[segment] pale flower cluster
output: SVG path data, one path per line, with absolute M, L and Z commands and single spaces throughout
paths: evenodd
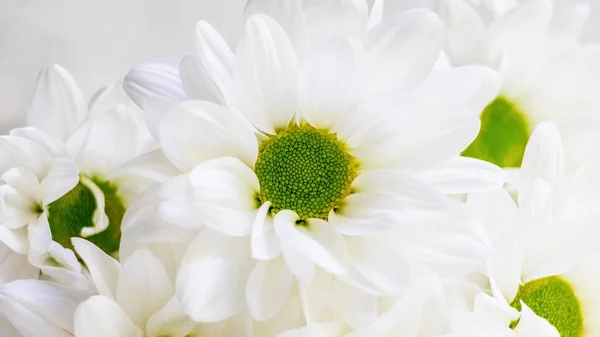
M 231 46 L 213 26 L 203 20 L 196 25 L 196 52 L 177 59 L 153 60 L 133 68 L 122 80 L 99 90 L 88 103 L 72 76 L 58 64 L 41 70 L 27 113 L 27 125 L 0 137 L 0 337 L 483 337 L 600 337 L 600 62 L 600 47 L 578 40 L 589 8 L 582 4 L 539 0 L 501 1 L 441 0 L 437 8 L 388 12 L 385 0 L 248 0 L 242 34 Z

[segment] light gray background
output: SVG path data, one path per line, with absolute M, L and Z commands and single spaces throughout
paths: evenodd
M 152 58 L 173 57 L 192 53 L 194 48 L 195 24 L 200 18 L 211 22 L 231 42 L 240 30 L 242 13 L 246 0 L 0 0 L 0 133 L 4 133 L 10 128 L 23 125 L 25 109 L 29 100 L 37 74 L 42 67 L 49 63 L 61 64 L 70 71 L 81 86 L 87 98 L 103 85 L 115 82 L 136 64 Z M 587 0 L 593 5 L 592 14 L 584 36 L 585 40 L 600 40 L 600 0 Z M 388 10 L 397 10 L 417 6 L 434 7 L 438 0 L 388 0 Z

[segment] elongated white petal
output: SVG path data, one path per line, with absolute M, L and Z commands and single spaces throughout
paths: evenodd
M 28 117 L 28 125 L 36 128 L 60 138 L 64 141 L 81 121 L 87 116 L 88 112 L 85 100 L 79 87 L 70 74 L 63 68 L 57 65 L 53 64 L 43 69 L 39 74 L 34 94 L 27 111 Z
M 212 96 L 214 100 L 208 99 L 218 104 L 223 104 L 228 100 L 232 98 L 233 82 L 232 77 L 235 61 L 235 56 L 228 44 L 213 26 L 204 21 L 199 21 L 196 27 L 196 73 L 201 76 L 191 81 L 196 89 L 196 94 L 199 94 L 198 89 L 202 88 L 206 88 L 207 93 L 204 93 L 202 99 L 208 95 Z
M 249 17 L 256 14 L 264 14 L 276 20 L 279 25 L 283 28 L 294 47 L 296 53 L 301 61 L 307 53 L 309 46 L 308 34 L 304 14 L 303 4 L 301 0 L 251 0 L 246 3 L 245 14 Z
M 293 279 L 293 275 L 287 267 L 284 260 L 281 257 L 270 261 L 259 261 L 254 267 L 251 273 L 246 286 L 246 299 L 250 313 L 255 320 L 264 321 L 272 317 L 277 313 L 284 303 L 291 289 Z
M 344 235 L 358 236 L 372 234 L 386 231 L 392 228 L 398 222 L 394 215 L 399 206 L 398 202 L 386 194 L 381 194 L 365 192 L 361 192 L 350 195 L 343 200 L 343 205 L 339 210 L 330 212 L 328 218 L 328 222 Z
M 373 84 L 369 89 L 374 93 L 388 93 L 418 86 L 426 79 L 441 51 L 443 44 L 443 25 L 437 16 L 428 10 L 410 10 L 396 15 L 385 20 L 370 31 L 368 39 L 368 49 L 370 60 L 370 75 L 373 80 Z
M 47 215 L 44 213 L 38 217 L 37 221 L 28 225 L 27 227 L 28 239 L 30 244 L 29 247 L 29 256 L 40 256 L 44 255 L 48 250 L 48 248 L 52 242 L 52 235 Z
M 236 95 L 235 100 L 236 107 L 255 125 L 261 130 L 274 135 L 276 129 L 286 127 L 293 117 L 297 110 L 296 93 L 297 89 L 298 63 L 294 50 L 282 27 L 269 17 L 259 14 L 251 17 L 247 20 L 245 34 L 238 45 L 236 67 L 234 74 Z
M 146 327 L 146 333 L 148 337 L 173 336 L 187 336 L 197 324 L 184 314 L 181 304 L 177 298 L 173 296 L 161 309 L 149 318 Z
M 0 179 L 10 186 L 18 193 L 22 194 L 33 201 L 41 201 L 43 193 L 37 175 L 31 170 L 25 167 L 15 167 L 10 169 L 0 176 Z M 6 193 L 2 193 L 5 199 L 9 197 Z
M 471 193 L 481 191 L 501 188 L 508 180 L 506 173 L 501 168 L 487 162 L 471 158 L 463 157 L 455 157 L 436 167 L 418 174 L 419 179 L 441 191 L 442 193 L 449 194 Z
M 560 336 L 556 328 L 552 325 L 545 319 L 536 315 L 522 300 L 521 302 L 522 309 L 521 312 L 521 316 L 517 325 L 514 329 L 515 335 L 518 337 L 543 337 L 556 337 Z
M 337 40 L 327 44 L 319 51 L 312 54 L 306 61 L 301 70 L 299 81 L 298 97 L 301 115 L 305 119 L 312 125 L 318 128 L 326 128 L 337 134 L 342 139 L 346 138 L 357 122 L 356 115 L 364 95 L 366 82 L 365 65 L 366 55 L 362 46 L 357 41 Z
M 365 0 L 324 0 L 322 1 L 303 1 L 304 14 L 307 32 L 311 48 L 318 49 L 333 39 L 343 39 L 354 38 L 358 40 L 364 40 L 367 34 L 368 16 L 368 7 Z M 335 22 L 334 26 L 330 22 Z
M 306 285 L 311 283 L 314 277 L 315 273 L 315 266 L 309 257 L 305 256 L 298 252 L 293 248 L 286 246 L 287 245 L 282 245 L 281 249 L 283 257 L 287 265 L 287 266 L 294 275 L 302 284 Z
M 174 293 L 174 289 L 170 279 L 162 263 L 148 250 L 142 249 L 135 252 L 126 260 L 121 269 L 118 280 L 116 290 L 116 300 L 136 326 L 145 327 L 146 321 L 156 312 L 166 304 Z
M 163 119 L 158 133 L 159 141 L 167 158 L 182 171 L 188 171 L 201 162 L 211 159 L 230 156 L 239 158 L 248 165 L 254 165 L 258 152 L 258 144 L 250 125 L 240 119 L 231 111 L 221 106 L 207 102 L 193 101 L 187 101 L 174 108 Z
M 37 336 L 68 337 L 73 335 L 73 314 L 76 307 L 87 295 L 76 290 L 56 283 L 36 280 L 20 280 L 3 285 L 0 289 L 0 307 L 16 329 L 26 336 Z
M 182 83 L 183 88 L 188 99 L 203 100 L 218 104 L 225 105 L 225 99 L 215 84 L 210 77 L 205 66 L 197 56 L 193 55 L 188 55 L 183 58 L 179 66 Z
M 341 323 L 314 323 L 305 327 L 298 329 L 287 331 L 278 335 L 277 337 L 338 337 L 342 336 L 343 326 Z
M 421 210 L 442 211 L 448 209 L 449 203 L 446 197 L 438 191 L 418 180 L 412 178 L 405 174 L 390 170 L 372 170 L 359 175 L 352 184 L 358 190 L 356 191 L 387 195 L 394 199 L 399 210 Z
M 253 264 L 250 260 L 249 245 L 246 238 L 236 238 L 222 235 L 209 229 L 204 229 L 190 245 L 182 262 L 177 278 L 176 292 L 185 312 L 194 320 L 198 322 L 215 322 L 231 317 L 239 311 L 244 306 L 244 296 L 245 284 Z
M 182 173 L 182 172 L 173 165 L 167 158 L 161 148 L 152 151 L 131 159 L 119 167 L 118 171 L 121 173 L 127 173 L 161 182 L 166 182 L 171 178 Z
M 28 139 L 43 147 L 47 151 L 54 156 L 66 156 L 67 154 L 64 142 L 60 139 L 53 135 L 42 131 L 33 127 L 24 127 L 22 128 L 12 129 L 9 133 L 10 136 L 20 137 L 23 138 Z
M 99 294 L 114 299 L 116 295 L 118 277 L 120 270 L 120 263 L 105 253 L 99 248 L 97 246 L 86 240 L 78 238 L 72 238 L 72 243 L 77 253 L 85 263 L 85 264 L 91 275 L 91 279 Z
M 193 189 L 192 204 L 201 213 L 206 224 L 216 230 L 232 236 L 244 236 L 250 233 L 257 214 L 256 195 L 259 190 L 258 179 L 250 168 L 237 159 L 228 157 L 212 160 L 197 166 L 189 175 L 189 182 Z
M 185 94 L 183 90 L 179 74 L 179 59 L 167 59 L 163 60 L 158 60 L 142 64 L 132 69 L 125 77 L 123 84 L 123 88 L 132 100 L 142 109 L 145 103 L 149 98 L 157 96 L 163 98 L 179 101 L 185 99 Z
M 283 244 L 287 245 L 299 253 L 308 257 L 316 264 L 324 268 L 334 274 L 342 274 L 346 272 L 347 258 L 347 252 L 343 237 L 332 228 L 326 221 L 319 219 L 308 219 L 301 225 L 297 225 L 298 215 L 292 211 L 284 210 L 277 213 L 274 220 L 275 230 L 277 236 Z
M 537 179 L 544 179 L 549 185 L 551 189 L 561 180 L 564 173 L 564 159 L 563 148 L 560 134 L 555 124 L 551 122 L 539 123 L 529 140 L 526 148 L 519 176 L 519 198 L 520 204 Z
M 66 158 L 55 158 L 50 169 L 45 177 L 41 182 L 40 186 L 43 191 L 43 204 L 48 205 L 66 194 L 76 186 L 79 181 L 79 168 L 74 162 Z
M 17 253 L 4 244 L 0 242 L 0 285 L 19 279 L 34 279 L 38 277 L 39 273 L 39 269 L 29 264 L 26 255 Z
M 278 256 L 280 252 L 280 244 L 274 230 L 273 221 L 272 217 L 268 214 L 271 206 L 271 202 L 267 201 L 259 209 L 256 215 L 252 229 L 251 237 L 252 253 L 253 258 L 261 260 L 269 260 Z
M 99 336 L 110 337 L 144 337 L 143 330 L 133 324 L 131 320 L 119 305 L 111 299 L 103 296 L 94 296 L 83 302 L 75 312 L 75 335 L 79 337 L 95 337 Z

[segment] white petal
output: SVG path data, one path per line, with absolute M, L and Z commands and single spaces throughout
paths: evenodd
M 3 285 L 0 289 L 0 306 L 5 314 L 14 326 L 18 330 L 26 336 L 38 336 L 65 337 L 72 336 L 73 328 L 73 314 L 77 305 L 87 296 L 73 289 L 51 282 L 32 280 L 20 280 Z
M 309 43 L 307 33 L 307 29 L 305 21 L 303 4 L 301 0 L 251 0 L 246 3 L 245 14 L 249 17 L 255 14 L 264 14 L 276 20 L 279 25 L 284 29 L 288 37 L 292 43 L 297 54 L 300 60 L 304 58 L 308 51 Z
M 278 256 L 280 252 L 280 244 L 274 230 L 273 221 L 272 216 L 268 213 L 272 203 L 268 201 L 259 208 L 252 228 L 251 237 L 252 256 L 256 259 L 263 260 L 269 260 Z
M 422 323 L 423 325 L 423 316 L 427 314 L 423 312 L 422 305 L 418 297 L 413 294 L 408 294 L 403 296 L 400 300 L 369 327 L 365 330 L 347 335 L 349 337 L 385 336 L 396 331 L 401 331 L 403 336 L 410 337 L 417 337 Z
M 347 256 L 347 252 L 344 239 L 334 228 L 325 221 L 320 219 L 307 219 L 300 225 L 296 225 L 299 218 L 293 211 L 288 210 L 284 210 L 277 213 L 274 219 L 275 231 L 282 243 L 297 251 L 297 252 L 310 258 L 316 264 L 334 274 L 342 274 L 346 272 Z
M 210 87 L 210 91 L 217 101 L 214 102 L 222 104 L 227 100 L 231 98 L 233 83 L 232 77 L 235 61 L 235 56 L 228 44 L 213 26 L 204 21 L 199 21 L 196 27 L 196 51 L 198 59 L 198 69 L 202 77 L 195 80 L 195 87 Z
M 22 194 L 28 198 L 33 202 L 38 202 L 42 200 L 42 192 L 37 175 L 31 170 L 25 167 L 15 167 L 10 169 L 0 176 L 0 179 L 10 186 L 18 193 Z M 2 194 L 7 199 L 7 194 Z
M 277 337 L 338 337 L 342 336 L 343 326 L 341 323 L 314 323 L 300 329 L 290 330 L 285 332 L 278 335 Z
M 148 130 L 152 136 L 155 140 L 159 140 L 159 131 L 162 124 L 163 119 L 167 116 L 170 111 L 178 106 L 179 102 L 171 99 L 157 96 L 152 96 L 154 97 L 149 97 L 145 100 L 143 108 L 143 114 Z
M 52 135 L 32 127 L 24 127 L 10 130 L 9 135 L 19 137 L 25 138 L 33 141 L 42 147 L 54 156 L 66 156 L 67 154 L 64 142 L 60 139 Z
M 521 316 L 517 325 L 514 329 L 515 335 L 518 337 L 558 337 L 560 336 L 556 328 L 552 325 L 545 319 L 536 315 L 522 300 L 521 303 L 522 309 Z
M 226 104 L 225 99 L 207 72 L 207 69 L 197 56 L 193 55 L 188 55 L 183 58 L 180 64 L 180 74 L 184 91 L 188 99 L 208 101 L 217 104 L 224 105 Z
M 315 273 L 315 268 L 314 264 L 309 257 L 303 255 L 292 248 L 283 245 L 281 248 L 282 255 L 285 261 L 287 266 L 294 275 L 302 284 L 306 285 L 311 283 L 314 277 Z
M 27 226 L 29 244 L 29 256 L 42 256 L 47 252 L 48 248 L 52 242 L 52 235 L 50 227 L 47 216 L 44 212 L 38 218 L 36 222 L 32 223 Z
M 370 170 L 358 176 L 353 183 L 353 187 L 359 192 L 363 192 L 386 195 L 393 199 L 396 203 L 397 210 L 422 210 L 441 211 L 449 209 L 449 201 L 443 194 L 420 181 L 412 178 L 405 174 L 390 170 Z M 389 210 L 394 212 L 394 209 Z
M 484 64 L 487 60 L 486 56 L 488 39 L 488 30 L 484 23 L 482 18 L 470 2 L 463 0 L 448 0 L 440 2 L 439 13 L 446 26 L 446 45 L 449 57 L 455 65 L 476 64 Z
M 142 64 L 132 69 L 125 77 L 123 84 L 123 88 L 129 96 L 140 108 L 144 107 L 145 102 L 148 98 L 156 96 L 173 100 L 178 101 L 185 99 L 185 94 L 183 90 L 179 74 L 179 59 L 168 59 L 164 60 L 158 60 Z
M 43 204 L 48 205 L 66 194 L 78 184 L 79 180 L 79 168 L 72 160 L 65 158 L 55 158 L 47 174 L 41 182 L 40 186 L 43 191 Z
M 20 279 L 37 279 L 39 274 L 39 269 L 29 264 L 26 255 L 16 253 L 7 246 L 0 242 L 0 286 L 9 282 Z
M 0 316 L 0 331 L 2 331 L 5 337 L 23 337 L 23 335 L 18 331 L 15 328 L 6 317 L 2 316 Z
M 378 306 L 379 298 L 374 295 L 334 278 L 332 287 L 333 299 L 331 303 L 332 309 L 337 317 L 343 318 L 346 323 L 355 330 L 364 327 L 374 321 L 378 314 Z
M 99 175 L 112 178 L 117 167 L 140 153 L 144 144 L 140 140 L 142 133 L 147 133 L 142 121 L 142 112 L 136 107 L 131 107 L 124 104 L 118 104 L 110 109 L 96 114 L 85 120 L 75 132 L 79 133 L 70 138 L 67 144 L 72 158 L 77 161 L 82 171 L 89 175 Z
M 100 336 L 107 337 L 143 337 L 144 335 L 141 329 L 133 324 L 131 320 L 119 305 L 111 299 L 103 296 L 94 296 L 80 304 L 75 313 L 75 335 L 78 337 L 96 337 Z
M 469 193 L 500 188 L 507 182 L 508 178 L 504 170 L 494 165 L 487 162 L 475 159 L 463 157 L 455 157 L 434 168 L 418 174 L 419 179 L 441 191 L 442 193 L 449 194 Z
M 433 71 L 424 84 L 422 89 L 427 91 L 431 100 L 439 102 L 447 101 L 467 105 L 473 112 L 473 114 L 478 116 L 481 112 L 498 94 L 501 85 L 498 73 L 490 68 L 481 66 L 463 66 L 461 67 L 447 68 Z
M 342 39 L 355 38 L 363 41 L 367 33 L 368 15 L 368 6 L 364 0 L 322 0 L 320 1 L 303 1 L 304 15 L 311 48 L 316 49 L 321 47 L 333 39 Z
M 556 183 L 560 181 L 564 172 L 564 159 L 563 148 L 560 134 L 555 124 L 551 122 L 544 122 L 538 124 L 528 142 L 525 152 L 519 176 L 519 203 L 527 195 L 537 179 L 543 179 L 549 184 L 550 188 L 554 187 Z
M 282 27 L 269 17 L 259 14 L 247 19 L 245 35 L 238 45 L 236 67 L 234 75 L 236 95 L 235 104 L 246 117 L 259 129 L 270 134 L 274 134 L 276 129 L 286 127 L 293 117 L 297 110 L 296 94 L 297 88 L 298 62 L 291 43 Z
M 224 107 L 209 102 L 187 101 L 174 108 L 163 119 L 159 130 L 158 139 L 168 159 L 183 171 L 189 171 L 196 165 L 207 160 L 221 157 L 232 156 L 240 159 L 248 165 L 254 165 L 258 152 L 258 143 L 249 125 L 240 119 L 231 111 Z
M 577 39 L 581 33 L 585 25 L 591 9 L 589 4 L 577 2 L 573 4 L 558 6 L 553 10 L 552 27 L 553 31 L 558 34 L 563 34 Z
M 287 267 L 283 259 L 280 258 L 269 261 L 259 261 L 254 267 L 251 273 L 246 286 L 246 299 L 250 313 L 255 320 L 264 321 L 273 317 L 281 308 L 291 289 L 293 279 L 293 275 Z
M 361 236 L 386 231 L 393 227 L 398 222 L 393 213 L 400 204 L 388 195 L 382 194 L 359 192 L 350 195 L 343 200 L 342 207 L 336 211 L 330 211 L 327 221 L 341 233 L 345 235 Z
M 20 254 L 27 254 L 29 248 L 28 235 L 27 228 L 25 227 L 14 230 L 12 230 L 4 226 L 0 225 L 0 241 L 10 248 L 12 250 Z
M 180 300 L 186 313 L 194 320 L 198 322 L 215 322 L 233 316 L 244 306 L 244 293 L 246 281 L 252 267 L 247 239 L 224 236 L 209 229 L 204 229 L 190 245 L 182 262 L 177 278 L 177 296 Z
M 105 253 L 99 248 L 97 246 L 86 240 L 78 238 L 72 238 L 72 243 L 77 253 L 85 263 L 85 264 L 91 275 L 91 279 L 100 295 L 112 298 L 116 297 L 116 292 L 118 277 L 120 270 L 120 263 Z
M 83 120 L 88 113 L 86 103 L 80 88 L 70 74 L 63 68 L 57 65 L 53 64 L 43 69 L 39 74 L 34 94 L 27 111 L 28 117 L 28 125 L 36 128 L 53 135 L 65 141 L 75 127 Z
M 9 169 L 14 167 L 23 166 L 35 171 L 38 176 L 42 175 L 48 170 L 48 163 L 52 161 L 52 155 L 41 145 L 32 140 L 18 136 L 0 136 L 0 174 L 2 174 Z
M 365 84 L 365 59 L 366 55 L 360 44 L 356 41 L 336 40 L 329 43 L 320 50 L 312 54 L 304 64 L 300 74 L 298 99 L 302 117 L 312 125 L 318 128 L 326 128 L 339 135 L 343 140 L 349 133 L 349 129 L 356 121 L 356 114 L 364 94 Z
M 161 182 L 166 182 L 171 178 L 182 173 L 182 172 L 173 165 L 167 158 L 162 150 L 163 149 L 157 149 L 134 158 L 125 163 L 119 167 L 118 171 L 122 173 L 127 173 L 141 177 Z
M 376 26 L 370 31 L 368 41 L 368 50 L 370 58 L 371 84 L 370 90 L 375 93 L 388 93 L 418 86 L 427 78 L 441 51 L 444 39 L 442 23 L 436 15 L 426 10 L 409 10 L 384 20 L 380 25 Z
M 116 300 L 135 324 L 140 327 L 145 327 L 146 322 L 150 317 L 167 303 L 174 293 L 174 290 L 168 275 L 161 261 L 156 258 L 149 250 L 141 249 L 132 254 L 123 265 L 118 279 L 116 291 Z
M 146 333 L 148 337 L 173 336 L 181 337 L 188 336 L 189 334 L 196 324 L 188 317 L 184 313 L 180 303 L 176 297 L 174 297 L 149 319 L 146 328 Z
M 192 204 L 202 215 L 204 222 L 213 229 L 232 236 L 244 236 L 250 233 L 256 216 L 256 196 L 259 190 L 259 183 L 253 171 L 240 161 L 234 158 L 221 158 L 206 162 L 197 166 L 189 175 L 189 182 L 193 189 Z

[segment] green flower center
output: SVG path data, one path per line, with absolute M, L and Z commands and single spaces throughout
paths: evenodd
M 544 318 L 557 329 L 561 337 L 580 337 L 583 333 L 583 318 L 580 304 L 571 285 L 559 276 L 551 276 L 532 281 L 520 286 L 517 294 L 511 305 L 516 309 L 521 310 L 521 300 L 534 312 L 539 316 Z
M 323 130 L 317 129 L 309 125 L 300 125 L 292 124 L 261 143 L 255 167 L 255 171 L 259 181 L 261 190 L 258 198 L 261 203 L 269 201 L 273 204 L 271 210 L 274 214 L 281 210 L 289 209 L 296 212 L 301 219 L 314 218 L 320 218 L 326 220 L 330 211 L 340 206 L 342 200 L 351 193 L 351 184 L 357 175 L 358 164 L 355 158 L 348 153 L 346 145 L 338 139 L 336 135 Z
M 48 217 L 53 240 L 59 243 L 66 248 L 73 248 L 71 241 L 71 237 L 82 237 L 82 230 L 87 227 L 95 227 L 93 219 L 97 204 L 94 194 L 90 188 L 83 183 L 80 178 L 80 182 L 69 192 L 48 206 Z M 96 234 L 85 237 L 88 240 L 96 245 L 108 254 L 112 254 L 118 251 L 120 242 L 121 232 L 121 222 L 126 209 L 122 200 L 117 193 L 117 188 L 110 183 L 96 178 L 90 179 L 104 194 L 105 204 L 105 214 L 107 215 L 109 222 L 108 228 Z
M 525 115 L 512 103 L 502 97 L 498 97 L 485 108 L 480 116 L 481 122 L 481 128 L 477 137 L 461 155 L 484 160 L 502 167 L 520 167 L 528 140 L 531 133 L 530 127 Z

